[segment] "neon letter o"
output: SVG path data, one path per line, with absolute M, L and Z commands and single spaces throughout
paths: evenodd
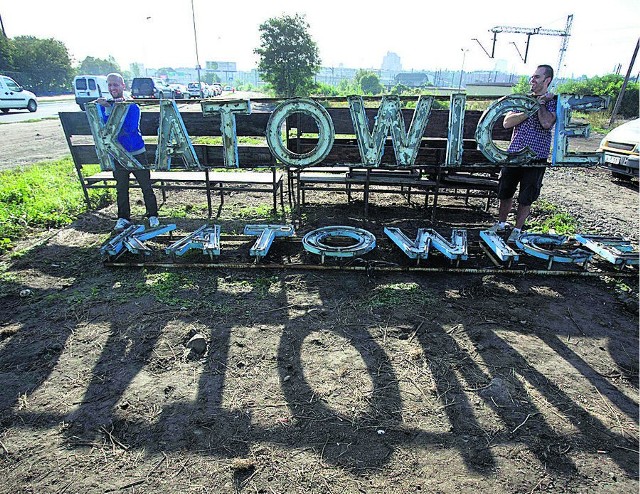
M 304 167 L 319 163 L 328 155 L 333 145 L 335 134 L 333 123 L 327 110 L 314 100 L 309 99 L 295 98 L 281 103 L 272 113 L 267 124 L 267 143 L 271 152 L 275 158 L 290 166 Z M 316 147 L 307 153 L 294 153 L 286 147 L 281 138 L 281 131 L 282 125 L 288 116 L 297 113 L 301 113 L 312 117 L 318 126 L 318 142 Z

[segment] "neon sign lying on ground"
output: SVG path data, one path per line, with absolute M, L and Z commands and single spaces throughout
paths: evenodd
M 551 234 L 525 233 L 516 242 L 517 247 L 527 255 L 547 260 L 549 270 L 554 262 L 587 265 L 594 253 L 616 266 L 636 265 L 640 263 L 637 252 L 626 239 L 577 234 L 573 237 Z M 372 233 L 364 229 L 346 226 L 328 226 L 309 231 L 302 240 L 302 245 L 307 252 L 320 256 L 323 265 L 326 258 L 352 258 L 364 255 L 376 248 L 376 238 Z M 413 241 L 398 228 L 385 226 L 384 234 L 411 259 L 419 262 L 428 259 L 430 250 L 434 249 L 456 264 L 469 259 L 467 229 L 453 229 L 449 241 L 432 228 L 419 228 Z M 105 243 L 100 249 L 102 255 L 116 257 L 126 251 L 136 254 L 151 255 L 153 250 L 145 245 L 144 241 L 175 230 L 176 224 L 169 224 L 146 230 L 144 225 L 131 225 L 125 230 Z M 220 225 L 205 225 L 176 241 L 163 250 L 172 257 L 181 256 L 192 250 L 199 250 L 213 258 L 221 255 Z M 257 261 L 266 257 L 274 241 L 280 237 L 293 237 L 296 231 L 292 225 L 245 225 L 244 234 L 258 237 L 248 253 Z M 499 259 L 509 265 L 518 260 L 519 254 L 506 244 L 500 236 L 489 230 L 480 231 L 480 236 L 486 247 Z
M 361 160 L 353 165 L 371 168 L 380 166 L 387 137 L 391 136 L 397 167 L 414 167 L 435 97 L 420 95 L 408 130 L 402 116 L 400 99 L 396 96 L 383 96 L 371 130 L 369 125 L 362 96 L 351 96 L 347 98 Z M 331 151 L 335 138 L 334 126 L 328 111 L 315 99 L 295 98 L 282 101 L 272 113 L 265 130 L 266 141 L 272 154 L 283 166 L 304 167 L 321 163 Z M 568 138 L 589 131 L 587 126 L 571 123 L 571 110 L 595 111 L 606 107 L 606 99 L 593 96 L 559 95 L 552 158 L 552 166 L 593 166 L 601 163 L 601 153 L 574 153 L 568 151 Z M 517 165 L 527 163 L 533 156 L 529 148 L 515 154 L 504 151 L 493 140 L 491 131 L 502 115 L 512 110 L 532 114 L 538 110 L 540 104 L 533 98 L 521 95 L 511 95 L 496 100 L 483 114 L 476 129 L 475 136 L 478 148 L 490 162 Z M 191 141 L 175 101 L 164 100 L 160 102 L 160 115 L 156 163 L 148 166 L 160 170 L 170 170 L 172 158 L 181 158 L 187 167 L 201 168 Z M 102 122 L 95 103 L 88 104 L 86 110 L 102 170 L 113 170 L 113 157 L 129 169 L 145 168 L 119 144 L 117 137 L 131 102 L 115 103 L 106 125 Z M 251 100 L 206 100 L 201 102 L 203 115 L 219 115 L 224 154 L 225 168 L 236 168 L 240 166 L 236 130 L 236 114 L 251 114 Z M 282 139 L 282 126 L 288 117 L 299 113 L 308 115 L 316 122 L 318 129 L 317 145 L 310 152 L 296 153 L 288 149 Z M 449 123 L 444 167 L 462 165 L 466 94 L 453 94 L 450 98 Z

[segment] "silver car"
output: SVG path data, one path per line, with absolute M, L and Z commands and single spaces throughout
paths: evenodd
M 603 161 L 605 166 L 611 171 L 614 178 L 627 179 L 639 176 L 639 153 L 640 131 L 640 117 L 613 129 L 602 139 L 598 151 L 603 153 Z

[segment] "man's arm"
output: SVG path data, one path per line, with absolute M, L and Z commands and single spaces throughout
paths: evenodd
M 527 119 L 527 114 L 523 112 L 507 112 L 504 118 L 503 123 L 503 128 L 507 129 L 512 128 L 519 124 L 523 122 Z
M 140 123 L 141 113 L 139 106 L 137 104 L 128 105 L 127 113 L 122 126 L 122 130 L 129 134 L 132 134 L 138 131 Z
M 545 129 L 550 129 L 555 124 L 556 118 L 555 113 L 549 112 L 545 106 L 547 102 L 552 100 L 555 96 L 551 93 L 546 93 L 545 95 L 537 96 L 536 98 L 540 105 L 537 113 L 540 124 Z M 507 112 L 503 121 L 503 128 L 507 129 L 512 128 L 523 122 L 528 118 L 526 113 L 522 112 Z
M 547 130 L 551 128 L 555 124 L 556 120 L 556 114 L 548 111 L 546 107 L 546 103 L 552 100 L 555 96 L 551 93 L 545 93 L 547 94 L 537 97 L 537 101 L 540 103 L 540 107 L 537 113 L 539 121 L 542 127 Z

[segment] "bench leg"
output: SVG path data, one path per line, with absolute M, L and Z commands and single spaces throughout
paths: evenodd
M 284 215 L 285 214 L 284 197 L 284 193 L 283 189 L 284 185 L 282 181 L 279 182 L 280 198 L 280 202 L 283 214 Z
M 212 207 L 211 192 L 209 176 L 209 169 L 207 168 L 205 169 L 206 191 L 207 200 L 208 212 L 208 218 L 211 219 L 212 215 Z
M 220 217 L 222 209 L 224 205 L 224 192 L 223 188 L 224 184 L 220 182 L 219 184 L 220 188 L 220 205 L 218 209 L 217 217 Z
M 364 192 L 364 216 L 365 220 L 368 220 L 369 198 L 370 175 L 370 168 L 367 168 L 366 172 L 366 176 Z
M 166 193 L 165 185 L 164 181 L 161 181 L 161 189 L 163 204 L 166 203 L 166 198 L 167 200 Z
M 292 171 L 290 167 L 288 167 L 287 170 L 287 180 L 288 196 L 288 200 L 289 206 L 293 211 L 293 201 L 294 179 L 294 173 L 296 173 Z

